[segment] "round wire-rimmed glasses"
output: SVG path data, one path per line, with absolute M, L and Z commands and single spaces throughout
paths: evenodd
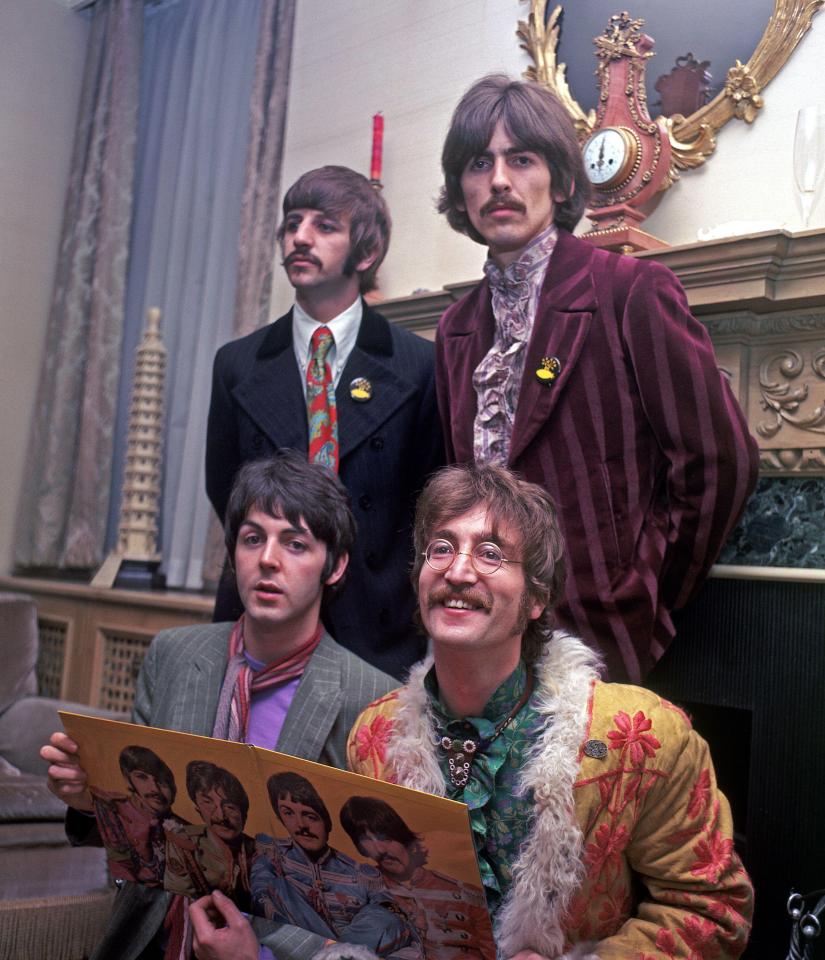
M 453 564 L 457 556 L 461 555 L 468 556 L 474 569 L 479 575 L 486 576 L 492 575 L 505 563 L 521 563 L 521 561 L 507 559 L 502 554 L 501 550 L 496 544 L 489 542 L 480 543 L 469 552 L 457 550 L 449 540 L 437 539 L 430 542 L 423 554 L 426 563 L 433 569 L 439 572 L 444 572 Z

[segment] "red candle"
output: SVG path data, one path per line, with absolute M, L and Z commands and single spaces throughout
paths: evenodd
M 384 119 L 382 113 L 378 113 L 373 116 L 373 128 L 372 151 L 370 174 L 370 179 L 377 182 L 381 181 Z

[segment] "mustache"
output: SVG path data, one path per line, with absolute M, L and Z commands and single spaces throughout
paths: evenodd
M 396 857 L 388 853 L 384 853 L 375 858 L 376 862 L 379 866 L 384 864 L 386 862 L 391 862 L 400 863 L 401 861 Z
M 487 611 L 492 608 L 492 599 L 485 593 L 477 589 L 470 588 L 466 590 L 457 591 L 448 587 L 441 587 L 435 589 L 428 594 L 427 601 L 430 608 L 434 606 L 443 604 L 446 600 L 459 600 L 474 604 Z
M 304 837 L 314 839 L 320 839 L 319 834 L 312 831 L 307 828 L 299 828 L 294 834 L 294 836 L 299 837 Z
M 312 254 L 299 251 L 294 251 L 282 261 L 282 266 L 286 267 L 292 264 L 296 260 L 307 261 L 321 268 L 321 261 Z
M 507 209 L 522 213 L 526 213 L 526 206 L 521 202 L 517 200 L 509 198 L 491 198 L 481 207 L 480 214 L 483 216 L 488 214 L 494 210 L 501 209 Z
M 213 820 L 210 825 L 214 827 L 222 827 L 228 829 L 235 829 L 235 826 L 225 818 L 221 818 L 220 820 Z

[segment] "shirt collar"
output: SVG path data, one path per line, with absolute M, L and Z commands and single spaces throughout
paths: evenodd
M 322 325 L 327 326 L 333 334 L 334 343 L 333 378 L 337 380 L 356 342 L 363 314 L 363 303 L 359 295 L 349 307 L 324 325 L 314 319 L 296 302 L 293 307 L 292 316 L 292 333 L 296 360 L 301 371 L 305 373 L 310 357 L 310 343 L 313 332 Z
M 465 721 L 482 720 L 495 724 L 508 714 L 516 705 L 524 693 L 527 681 L 527 670 L 524 661 L 520 659 L 514 671 L 502 682 L 489 699 L 480 718 L 460 718 Z M 428 672 L 424 681 L 425 689 L 429 697 L 439 723 L 445 725 L 456 721 L 441 700 L 434 665 Z
M 526 280 L 540 283 L 558 237 L 557 227 L 552 222 L 548 227 L 534 238 L 523 251 L 518 259 L 510 264 L 503 270 L 490 258 L 485 262 L 484 273 L 491 285 L 507 288 Z

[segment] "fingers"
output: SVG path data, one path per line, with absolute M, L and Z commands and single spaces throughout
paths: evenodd
M 210 895 L 199 899 L 190 906 L 189 915 L 192 926 L 194 951 L 198 960 L 258 960 L 259 952 L 258 940 L 247 919 L 229 898 L 216 890 Z
M 61 763 L 78 765 L 77 757 L 78 745 L 62 731 L 56 731 L 51 736 L 48 743 L 41 748 L 40 753 L 41 757 L 51 763 Z
M 191 903 L 189 910 L 189 917 L 196 941 L 203 941 L 215 927 L 214 919 L 217 919 L 217 912 L 212 903 L 212 895 L 207 895 Z
M 242 927 L 248 927 L 248 921 L 231 899 L 218 890 L 214 890 L 212 894 L 212 903 L 215 909 L 218 913 L 227 927 L 239 929 Z
M 87 775 L 79 763 L 77 756 L 78 745 L 63 732 L 59 731 L 52 734 L 49 742 L 40 749 L 40 756 L 50 764 L 47 773 L 47 784 L 50 791 L 68 805 L 76 809 L 91 812 L 93 808 L 91 797 L 87 788 Z

